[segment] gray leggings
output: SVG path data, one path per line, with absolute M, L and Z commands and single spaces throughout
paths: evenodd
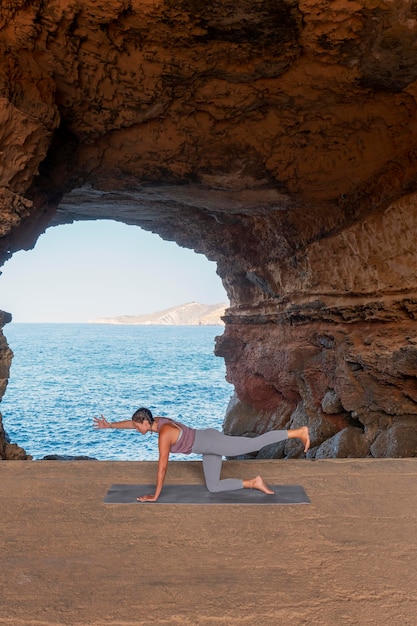
M 212 428 L 207 429 L 197 430 L 194 444 L 192 449 L 192 453 L 203 455 L 203 468 L 207 489 L 211 492 L 217 492 L 235 490 L 243 488 L 243 481 L 240 479 L 226 479 L 220 480 L 220 476 L 222 464 L 222 456 L 236 456 L 260 450 L 264 446 L 283 441 L 288 439 L 288 430 L 280 430 L 270 431 L 259 436 L 253 438 L 241 436 L 228 436 Z

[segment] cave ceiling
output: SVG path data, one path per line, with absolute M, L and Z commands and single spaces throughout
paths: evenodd
M 16 250 L 33 246 L 39 234 L 48 226 L 84 219 L 108 218 L 139 225 L 217 260 L 221 274 L 225 259 L 233 257 L 248 267 L 277 262 L 316 240 L 336 232 L 368 214 L 379 210 L 416 189 L 417 3 L 374 0 L 261 0 L 229 0 L 225 2 L 101 0 L 81 1 L 3 1 L 0 20 L 0 138 L 3 161 L 0 176 L 2 212 L 0 258 L 3 262 Z

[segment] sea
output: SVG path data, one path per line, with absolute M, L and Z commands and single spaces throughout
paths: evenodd
M 223 326 L 145 326 L 141 325 L 12 323 L 4 327 L 3 331 L 14 354 L 7 389 L 0 406 L 4 427 L 11 441 L 21 446 L 36 460 L 52 454 L 64 457 L 84 456 L 100 460 L 154 460 L 158 459 L 157 436 L 150 434 L 144 436 L 132 430 L 93 429 L 93 417 L 103 415 L 110 421 L 129 419 L 135 410 L 142 406 L 150 408 L 154 415 L 170 417 L 196 428 L 214 427 L 221 430 L 227 406 L 234 388 L 226 382 L 224 360 L 214 355 L 215 336 L 223 333 Z M 172 454 L 173 460 L 194 460 L 199 457 Z

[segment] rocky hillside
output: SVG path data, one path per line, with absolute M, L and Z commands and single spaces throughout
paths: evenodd
M 190 302 L 185 304 L 180 305 L 164 310 L 148 314 L 136 315 L 125 315 L 107 318 L 98 318 L 91 323 L 102 324 L 119 324 L 142 325 L 224 325 L 222 317 L 228 304 L 223 303 L 211 305 L 207 305 L 195 302 Z

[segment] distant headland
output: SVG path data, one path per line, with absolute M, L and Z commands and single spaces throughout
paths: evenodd
M 98 318 L 89 322 L 95 324 L 141 325 L 171 325 L 175 326 L 196 325 L 224 325 L 222 318 L 228 305 L 225 303 L 220 303 L 211 305 L 207 305 L 196 302 L 190 302 L 159 311 L 150 314 L 132 315 L 124 315 L 112 317 Z

